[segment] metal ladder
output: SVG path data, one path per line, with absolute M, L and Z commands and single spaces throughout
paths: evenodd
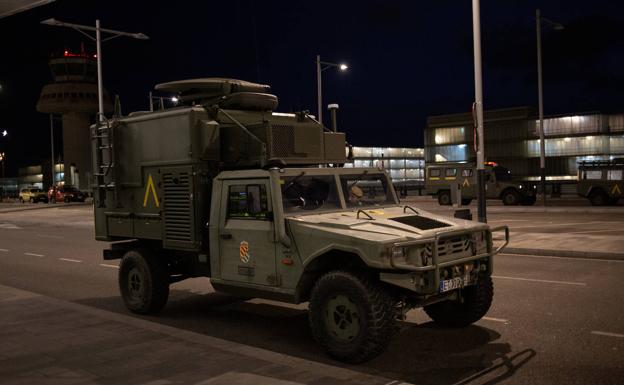
M 96 123 L 92 131 L 92 141 L 95 142 L 93 148 L 95 152 L 95 165 L 94 169 L 95 187 L 97 190 L 98 207 L 106 207 L 107 196 L 107 192 L 112 190 L 115 204 L 118 204 L 117 193 L 118 193 L 115 178 L 115 165 L 114 132 L 117 125 L 115 120 L 106 119 L 105 121 Z

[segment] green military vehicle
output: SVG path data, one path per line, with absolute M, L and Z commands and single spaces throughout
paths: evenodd
M 453 201 L 452 195 L 453 189 L 461 189 L 461 205 L 469 205 L 476 197 L 478 188 L 476 166 L 472 164 L 463 162 L 447 162 L 443 163 L 426 165 L 425 182 L 425 188 L 426 194 L 436 196 L 440 205 L 451 205 Z M 536 185 L 527 182 L 513 181 L 510 170 L 489 161 L 485 166 L 486 174 L 486 199 L 501 199 L 504 205 L 533 205 L 536 201 Z
M 579 162 L 578 167 L 578 178 L 577 191 L 579 195 L 588 199 L 593 206 L 612 205 L 617 204 L 618 200 L 624 197 L 623 193 L 624 189 L 624 157 L 612 160 L 588 161 Z
M 104 259 L 120 259 L 119 288 L 127 309 L 139 314 L 156 313 L 166 305 L 170 284 L 192 277 L 209 277 L 215 290 L 246 298 L 256 297 L 294 303 L 309 302 L 309 317 L 313 336 L 333 358 L 349 362 L 363 362 L 383 352 L 396 328 L 396 322 L 410 309 L 421 306 L 437 324 L 461 328 L 478 320 L 487 313 L 493 297 L 492 272 L 493 258 L 508 242 L 507 227 L 492 229 L 486 224 L 437 216 L 413 207 L 401 205 L 385 170 L 335 167 L 345 163 L 345 135 L 327 130 L 306 112 L 288 114 L 272 112 L 278 103 L 276 97 L 267 93 L 270 87 L 236 80 L 210 78 L 161 84 L 156 89 L 177 93 L 183 105 L 163 111 L 136 113 L 92 127 L 96 187 L 94 191 L 96 239 L 112 243 L 104 253 Z M 504 240 L 496 248 L 493 244 L 492 231 L 504 231 Z

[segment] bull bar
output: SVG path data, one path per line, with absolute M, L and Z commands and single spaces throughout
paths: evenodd
M 417 266 L 406 264 L 396 264 L 392 251 L 390 254 L 390 265 L 395 268 L 419 272 L 426 272 L 434 270 L 434 279 L 435 287 L 439 287 L 440 283 L 440 269 L 447 267 L 472 261 L 484 258 L 488 258 L 488 271 L 492 271 L 493 264 L 492 257 L 500 252 L 509 242 L 509 230 L 508 226 L 504 225 L 491 228 L 484 226 L 469 232 L 465 230 L 456 230 L 436 233 L 434 237 L 425 239 L 397 242 L 393 244 L 393 248 L 432 244 L 432 265 L 421 266 Z M 487 249 L 485 253 L 477 254 L 450 261 L 440 263 L 438 253 L 439 240 L 459 235 L 472 235 L 474 232 L 485 231 L 487 235 Z M 504 243 L 493 250 L 493 243 L 492 234 L 500 231 L 504 231 L 505 239 Z

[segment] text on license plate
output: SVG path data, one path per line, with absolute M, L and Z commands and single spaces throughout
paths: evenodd
M 472 281 L 470 279 L 470 275 L 466 275 L 462 277 L 458 277 L 446 280 L 442 280 L 440 283 L 439 292 L 446 292 L 452 290 L 461 288 L 472 284 Z

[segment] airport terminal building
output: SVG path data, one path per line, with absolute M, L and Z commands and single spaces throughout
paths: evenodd
M 574 183 L 577 178 L 577 162 L 596 160 L 608 160 L 624 156 L 624 114 L 583 113 L 574 115 L 550 116 L 544 119 L 546 170 L 547 180 L 555 184 Z M 534 110 L 527 107 L 514 108 L 486 111 L 484 119 L 485 153 L 486 161 L 493 161 L 511 170 L 514 175 L 524 180 L 540 180 L 540 161 L 539 121 Z M 433 116 L 428 118 L 425 130 L 425 159 L 427 163 L 457 161 L 476 162 L 476 153 L 473 147 L 474 121 L 471 113 L 457 114 Z

